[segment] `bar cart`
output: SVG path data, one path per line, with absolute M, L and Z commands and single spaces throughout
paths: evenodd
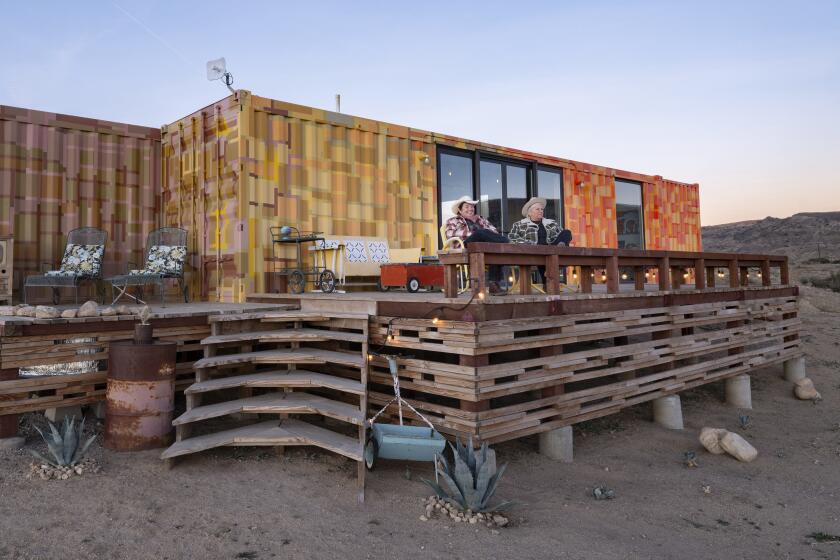
M 286 276 L 289 293 L 300 294 L 305 290 L 307 279 L 311 278 L 316 288 L 325 293 L 332 293 L 335 289 L 336 281 L 334 272 L 325 266 L 319 266 L 316 260 L 311 267 L 305 268 L 302 261 L 301 245 L 324 240 L 321 232 L 302 231 L 292 226 L 273 226 L 269 228 L 272 240 L 272 248 L 274 273 L 281 276 Z M 286 267 L 278 268 L 277 264 L 279 260 L 278 252 L 282 249 L 282 245 L 294 244 L 296 251 L 296 267 Z

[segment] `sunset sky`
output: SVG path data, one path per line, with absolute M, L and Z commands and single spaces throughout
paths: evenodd
M 169 123 L 228 94 L 222 85 L 205 79 L 205 61 L 224 56 L 235 79 L 234 86 L 268 97 L 332 110 L 335 93 L 342 93 L 342 112 L 502 145 L 700 184 L 703 225 L 840 208 L 840 2 L 454 2 L 200 2 L 21 2 L 4 5 L 5 26 L 0 42 L 5 57 L 0 85 L 0 104 L 155 126 Z

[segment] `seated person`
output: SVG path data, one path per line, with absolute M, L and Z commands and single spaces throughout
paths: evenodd
M 572 231 L 565 229 L 561 229 L 557 221 L 543 217 L 547 200 L 541 197 L 533 197 L 526 202 L 522 209 L 523 220 L 516 222 L 511 229 L 509 236 L 511 242 L 531 244 L 568 246 L 572 238 Z M 545 279 L 545 266 L 538 266 L 538 270 L 541 278 Z M 565 271 L 561 275 L 561 281 L 565 281 Z
M 453 216 L 447 220 L 445 230 L 446 239 L 455 238 L 462 240 L 465 246 L 471 242 L 510 243 L 509 239 L 503 235 L 487 220 L 475 212 L 478 201 L 472 200 L 467 196 L 462 196 L 452 204 Z M 504 295 L 507 291 L 499 287 L 499 283 L 502 277 L 502 267 L 498 265 L 489 265 L 489 292 L 494 295 Z
M 546 198 L 532 197 L 522 208 L 523 219 L 514 224 L 509 234 L 510 242 L 515 243 L 521 243 L 547 245 L 559 245 L 568 246 L 572 238 L 571 230 L 561 229 L 556 221 L 544 217 Z

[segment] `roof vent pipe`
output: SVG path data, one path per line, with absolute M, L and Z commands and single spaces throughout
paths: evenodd
M 335 96 L 335 105 L 336 109 L 334 110 L 338 113 L 341 113 L 340 106 L 341 98 L 340 94 L 337 93 Z

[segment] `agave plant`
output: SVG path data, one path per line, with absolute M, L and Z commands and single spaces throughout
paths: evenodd
M 455 464 L 451 464 L 440 454 L 435 455 L 436 472 L 448 488 L 448 493 L 439 483 L 422 480 L 431 487 L 439 498 L 447 499 L 456 504 L 463 510 L 470 510 L 474 512 L 499 511 L 511 507 L 514 502 L 504 502 L 490 508 L 489 502 L 507 465 L 503 465 L 497 470 L 495 453 L 485 442 L 478 451 L 474 451 L 471 437 L 465 446 L 457 438 L 454 448 L 450 442 Z
M 49 420 L 50 433 L 46 434 L 35 425 L 35 428 L 47 444 L 52 460 L 47 458 L 34 450 L 30 450 L 33 456 L 43 462 L 55 467 L 72 466 L 76 464 L 81 460 L 97 436 L 92 436 L 82 445 L 81 440 L 85 422 L 84 416 L 77 429 L 74 417 L 65 417 L 61 431 Z

